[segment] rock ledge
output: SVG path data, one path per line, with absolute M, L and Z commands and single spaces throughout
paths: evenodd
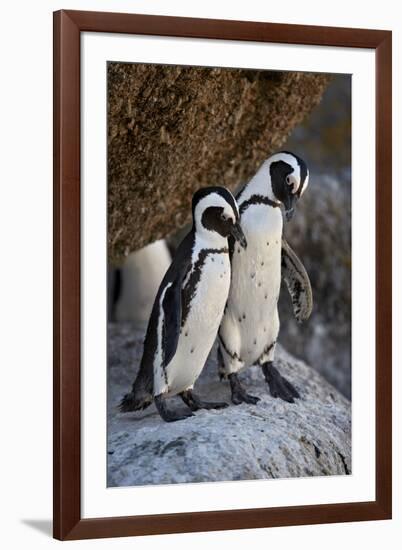
M 141 413 L 120 414 L 117 409 L 117 404 L 130 385 L 138 367 L 142 351 L 143 333 L 135 330 L 128 324 L 110 324 L 109 329 L 108 417 L 108 486 L 131 486 L 153 484 L 282 478 L 351 474 L 351 403 L 332 387 L 313 369 L 290 355 L 278 345 L 277 367 L 299 390 L 302 398 L 294 404 L 289 404 L 270 396 L 259 368 L 253 367 L 241 374 L 250 392 L 262 399 L 256 407 L 244 404 L 217 411 L 198 411 L 195 417 L 171 424 L 164 424 L 153 405 Z M 215 358 L 217 350 L 213 350 L 196 387 L 199 394 L 207 399 L 231 401 L 228 383 L 218 381 Z M 182 407 L 180 399 L 173 398 L 172 405 Z

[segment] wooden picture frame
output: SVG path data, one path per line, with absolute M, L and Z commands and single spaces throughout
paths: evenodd
M 391 231 L 391 96 L 392 36 L 390 31 L 249 22 L 62 10 L 54 13 L 54 322 L 54 537 L 62 540 L 233 529 L 386 519 L 391 518 L 392 500 L 391 479 L 391 320 L 392 316 L 391 265 L 392 236 Z M 233 40 L 375 49 L 376 64 L 376 383 L 376 501 L 284 507 L 90 519 L 81 519 L 80 418 L 80 304 L 80 82 L 80 35 L 83 31 L 228 40 Z

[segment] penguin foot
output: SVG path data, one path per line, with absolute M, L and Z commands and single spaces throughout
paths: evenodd
M 248 394 L 241 385 L 238 377 L 236 373 L 233 373 L 228 376 L 230 383 L 232 395 L 231 399 L 233 404 L 237 405 L 243 403 L 252 404 L 256 405 L 261 398 Z
M 273 366 L 272 362 L 267 362 L 262 365 L 263 374 L 269 386 L 270 392 L 273 398 L 277 398 L 278 397 L 289 403 L 294 403 L 294 398 L 300 398 L 300 394 L 298 392 L 290 382 L 280 375 L 277 369 Z
M 190 417 L 194 416 L 191 411 L 186 412 L 180 411 L 182 412 L 175 412 L 171 411 L 167 408 L 166 403 L 164 399 L 161 395 L 157 395 L 154 399 L 156 407 L 162 419 L 166 422 L 173 422 L 183 420 Z
M 192 410 L 190 411 L 196 411 L 200 409 L 219 409 L 223 408 L 228 407 L 228 403 L 224 402 L 206 402 L 202 400 L 190 390 L 187 390 L 179 394 L 185 404 Z

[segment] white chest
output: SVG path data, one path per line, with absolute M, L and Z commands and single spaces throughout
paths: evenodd
M 277 303 L 279 295 L 281 282 L 281 258 L 282 216 L 279 208 L 274 208 L 264 205 L 251 207 L 244 212 L 241 223 L 248 245 L 246 249 L 242 249 L 236 244 L 232 260 L 232 282 L 229 295 L 228 306 L 222 325 L 222 333 L 228 346 L 239 354 L 246 361 L 253 361 L 259 356 L 267 345 L 276 339 L 279 328 L 279 321 L 277 311 Z
M 248 208 L 242 217 L 241 224 L 249 246 L 245 250 L 236 245 L 232 260 L 232 289 L 235 294 L 236 302 L 243 303 L 251 300 L 262 304 L 270 306 L 272 301 L 276 301 L 280 286 L 281 278 L 281 260 L 282 216 L 279 208 L 274 208 L 264 205 L 259 205 Z
M 228 253 L 209 253 L 200 269 L 200 275 L 191 301 L 189 314 L 186 324 L 196 321 L 203 323 L 208 324 L 208 318 L 213 321 L 216 316 L 220 314 L 226 302 L 229 290 L 231 267 Z

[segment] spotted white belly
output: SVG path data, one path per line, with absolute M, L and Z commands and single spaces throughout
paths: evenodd
M 199 376 L 205 364 L 206 360 L 215 340 L 229 292 L 230 280 L 230 262 L 228 253 L 208 254 L 202 269 L 201 276 L 196 289 L 185 324 L 182 328 L 179 339 L 176 354 L 166 369 L 167 379 L 166 395 L 173 395 L 192 387 Z
M 241 225 L 248 243 L 247 249 L 241 249 L 236 243 L 232 261 L 232 279 L 227 308 L 220 329 L 220 333 L 228 350 L 241 359 L 227 367 L 231 372 L 235 372 L 244 366 L 251 365 L 259 359 L 267 347 L 276 340 L 279 330 L 279 321 L 277 306 L 281 282 L 281 256 L 282 216 L 279 208 L 273 208 L 267 205 L 253 205 L 242 214 Z

